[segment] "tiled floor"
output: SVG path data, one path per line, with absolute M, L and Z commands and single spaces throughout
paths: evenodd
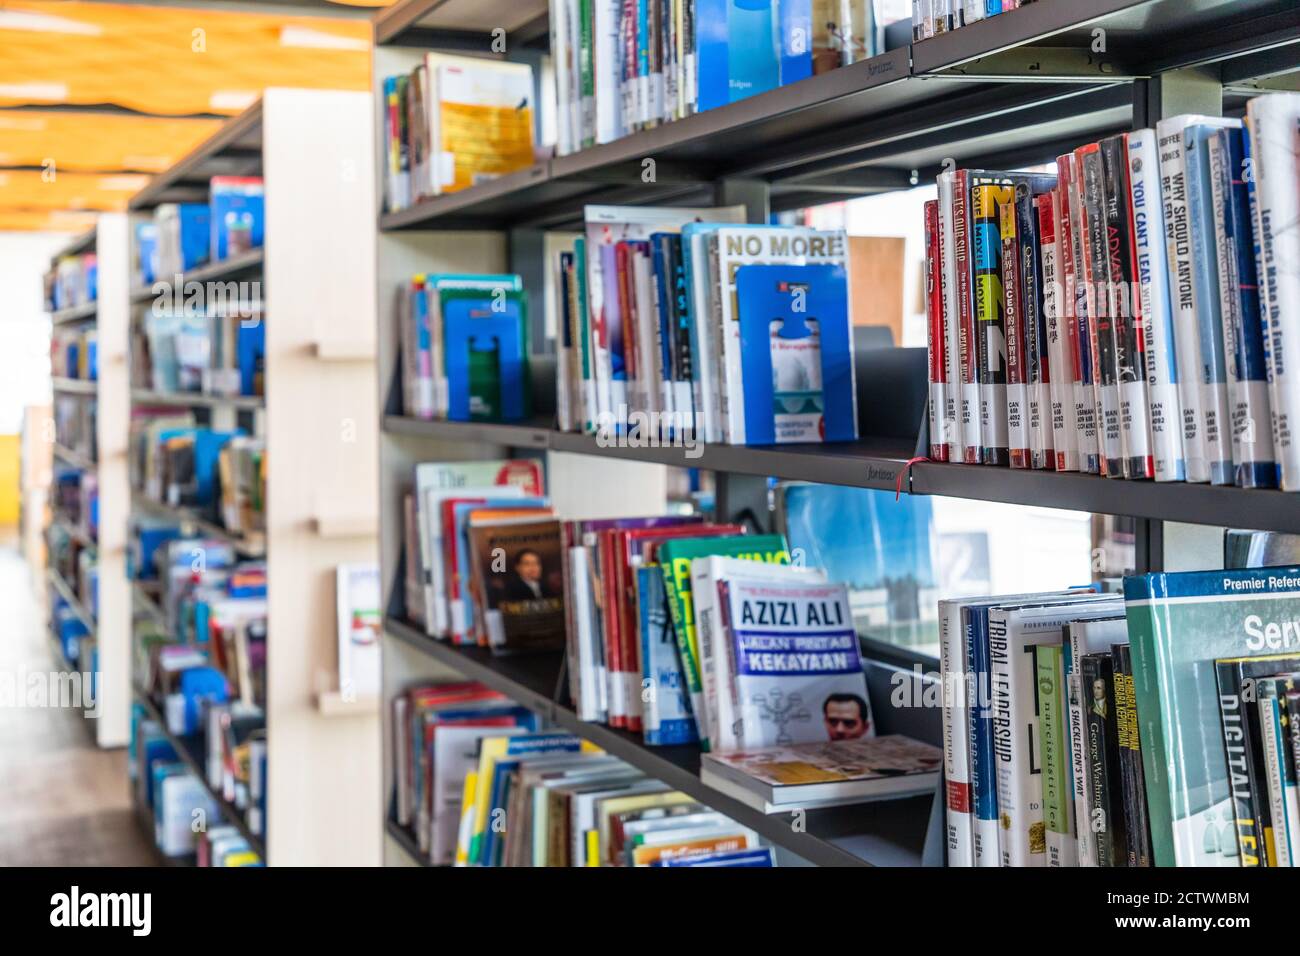
M 127 782 L 125 749 L 102 751 L 93 742 L 92 729 L 77 709 L 12 707 L 6 699 L 0 703 L 0 865 L 152 865 L 156 861 L 151 846 L 135 822 Z M 36 586 L 12 538 L 0 530 L 0 671 L 13 675 L 14 682 L 35 671 L 47 672 L 55 667 L 52 644 L 47 634 L 43 601 L 44 585 Z

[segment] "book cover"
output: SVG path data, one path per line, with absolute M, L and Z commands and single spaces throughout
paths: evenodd
M 694 717 L 690 709 L 689 694 L 669 617 L 663 572 L 658 565 L 636 568 L 642 668 L 643 734 L 646 745 L 659 746 L 692 743 L 698 740 Z
M 719 587 L 719 601 L 728 638 L 725 648 L 734 682 L 734 702 L 736 707 L 735 742 L 741 748 L 859 738 L 874 735 L 874 727 L 845 586 L 756 581 L 738 578 L 727 581 L 725 597 Z
M 849 318 L 847 276 L 841 265 L 741 265 L 736 271 L 736 296 L 743 403 L 743 441 L 749 444 L 768 444 L 846 441 L 857 438 L 856 407 L 852 336 Z
M 1088 786 L 1091 815 L 1089 828 L 1095 840 L 1097 864 L 1102 867 L 1117 867 L 1125 864 L 1125 826 L 1116 728 L 1112 660 L 1108 653 L 1086 654 L 1079 661 L 1081 686 L 1083 690 L 1086 745 L 1088 749 Z
M 470 536 L 476 571 L 475 584 L 482 612 L 481 635 L 495 654 L 505 654 L 560 649 L 564 643 L 564 602 L 559 522 L 554 518 L 542 520 L 517 519 L 508 523 L 482 525 L 471 520 Z
M 1224 822 L 1234 819 L 1213 663 L 1220 658 L 1294 651 L 1300 644 L 1300 567 L 1270 569 L 1156 574 L 1126 578 L 1124 586 L 1155 865 L 1236 865 L 1236 858 L 1225 858 L 1216 835 Z

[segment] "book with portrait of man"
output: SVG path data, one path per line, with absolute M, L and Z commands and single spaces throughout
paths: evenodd
M 479 643 L 490 647 L 494 653 L 501 654 L 563 649 L 565 640 L 564 594 L 560 524 L 553 516 L 543 516 L 488 520 L 471 518 L 469 530 L 473 572 L 473 597 L 478 606 Z

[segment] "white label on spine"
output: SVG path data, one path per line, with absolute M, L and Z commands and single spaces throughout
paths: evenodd
M 1030 448 L 1029 407 L 1028 388 L 1023 382 L 1005 386 L 1006 394 L 1008 441 L 1010 450 L 1022 450 L 1026 451 Z
M 961 387 L 961 407 L 963 446 L 966 460 L 970 461 L 970 449 L 974 448 L 975 460 L 978 460 L 981 443 L 980 410 L 980 386 L 975 383 L 963 383 Z
M 1127 458 L 1146 459 L 1152 455 L 1149 423 L 1147 417 L 1147 397 L 1146 382 L 1140 379 L 1135 382 L 1121 383 L 1121 408 L 1124 419 L 1127 440 L 1125 452 Z M 1148 477 L 1144 472 L 1139 472 L 1131 477 Z

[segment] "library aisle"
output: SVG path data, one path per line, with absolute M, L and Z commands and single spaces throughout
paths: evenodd
M 9 701 L 0 710 L 0 823 L 0 866 L 153 866 L 156 862 L 151 840 L 135 819 L 126 780 L 126 752 L 98 748 L 85 718 L 77 707 L 21 706 Z M 0 642 L 0 669 L 25 681 L 59 673 L 49 638 L 46 609 L 39 596 L 44 587 L 34 580 L 18 549 L 16 535 L 11 531 L 0 538 L 0 605 L 4 610 L 4 640 Z

